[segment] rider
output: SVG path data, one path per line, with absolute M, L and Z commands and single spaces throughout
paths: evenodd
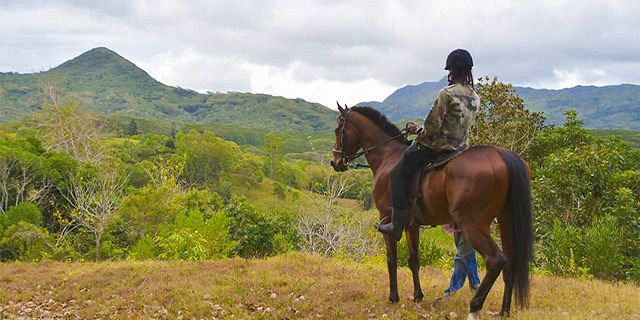
M 449 70 L 448 79 L 449 85 L 439 91 L 431 110 L 424 122 L 424 126 L 410 125 L 409 132 L 418 134 L 417 138 L 406 150 L 390 174 L 391 192 L 391 222 L 375 226 L 379 231 L 390 236 L 397 241 L 401 238 L 402 232 L 408 221 L 406 194 L 407 185 L 410 179 L 425 163 L 434 161 L 441 152 L 448 152 L 468 149 L 468 131 L 474 119 L 480 104 L 480 100 L 474 89 L 472 71 L 473 62 L 470 53 L 463 49 L 456 49 L 449 54 L 446 60 L 445 70 Z

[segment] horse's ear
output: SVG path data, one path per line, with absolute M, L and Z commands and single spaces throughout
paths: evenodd
M 345 111 L 349 111 L 350 109 L 349 108 L 345 103 Z
M 342 108 L 342 106 L 338 103 L 340 102 L 336 101 L 338 108 L 338 112 L 339 110 L 340 114 L 344 114 L 346 110 Z

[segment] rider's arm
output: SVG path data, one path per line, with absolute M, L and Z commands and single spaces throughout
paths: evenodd
M 421 135 L 428 141 L 429 141 L 440 132 L 448 104 L 449 104 L 450 97 L 444 90 L 440 90 L 430 112 L 425 120 L 424 126 L 424 130 Z

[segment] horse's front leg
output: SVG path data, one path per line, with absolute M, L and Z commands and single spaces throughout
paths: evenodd
M 390 237 L 386 235 L 384 236 L 386 247 L 387 259 L 387 263 L 390 287 L 389 300 L 392 303 L 397 303 L 399 300 L 398 288 L 397 279 L 397 242 Z
M 420 262 L 419 255 L 419 228 L 416 224 L 415 226 L 407 226 L 406 233 L 408 248 L 408 265 L 412 273 L 414 288 L 414 302 L 420 302 L 425 297 L 421 289 L 420 281 L 419 276 Z

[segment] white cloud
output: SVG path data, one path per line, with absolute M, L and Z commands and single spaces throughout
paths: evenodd
M 361 101 L 381 100 L 392 93 L 396 88 L 384 84 L 377 80 L 369 78 L 356 81 L 346 82 L 320 78 L 309 81 L 299 81 L 294 75 L 302 63 L 298 61 L 293 63 L 286 68 L 280 68 L 247 64 L 244 67 L 251 72 L 251 91 L 256 92 L 264 92 L 289 98 L 303 98 L 308 101 L 317 102 L 334 109 L 336 100 L 343 104 L 354 105 Z
M 212 55 L 208 55 L 190 48 L 178 52 L 170 51 L 158 53 L 138 65 L 145 70 L 153 77 L 159 81 L 169 85 L 185 87 L 185 83 L 189 84 L 188 88 L 203 92 L 208 91 L 248 91 L 251 89 L 250 82 L 250 73 L 242 68 L 243 61 L 231 56 L 223 57 Z
M 614 84 L 622 82 L 640 83 L 640 18 L 640 2 L 632 0 L 604 1 L 599 0 L 525 1 L 376 1 L 358 0 L 332 1 L 326 0 L 194 1 L 108 0 L 97 2 L 74 0 L 59 1 L 7 0 L 0 9 L 0 71 L 37 72 L 58 64 L 93 47 L 105 45 L 142 67 L 163 82 L 183 87 L 209 91 L 248 90 L 318 101 L 333 107 L 333 99 L 379 100 L 395 88 L 424 81 L 436 81 L 444 75 L 443 65 L 447 52 L 461 46 L 470 50 L 476 63 L 475 75 L 497 75 L 502 80 L 519 85 L 542 86 L 554 88 L 576 84 Z

